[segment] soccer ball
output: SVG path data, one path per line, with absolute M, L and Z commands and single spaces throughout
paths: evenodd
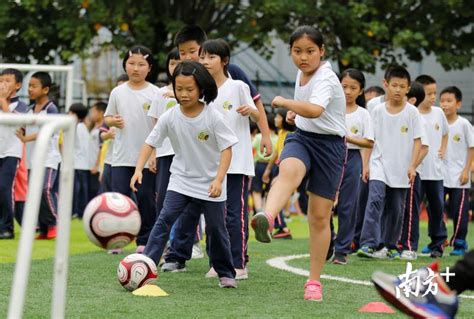
M 157 269 L 156 265 L 153 260 L 146 256 L 142 254 L 135 253 L 125 257 L 120 263 L 117 269 L 118 280 L 123 287 L 128 290 L 132 291 L 145 285 L 153 283 L 158 277 L 157 273 Z
M 106 249 L 115 249 L 124 247 L 134 240 L 140 230 L 141 222 L 141 218 L 136 205 L 131 199 L 126 196 L 119 193 L 109 192 L 97 196 L 89 202 L 85 209 L 83 217 L 83 222 L 85 231 L 91 242 L 100 247 Z

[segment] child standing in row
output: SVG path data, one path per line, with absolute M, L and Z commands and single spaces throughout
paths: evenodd
M 354 234 L 360 184 L 361 184 L 361 176 L 363 169 L 363 163 L 361 153 L 366 149 L 372 148 L 374 143 L 374 134 L 371 120 L 369 112 L 365 108 L 364 90 L 365 84 L 365 77 L 361 71 L 354 69 L 348 69 L 341 74 L 341 82 L 344 92 L 346 100 L 346 120 L 345 118 L 347 133 L 346 140 L 348 144 L 348 155 L 341 186 L 338 197 L 338 201 L 335 211 L 338 217 L 338 230 L 335 242 L 335 254 L 332 263 L 345 265 L 347 262 L 347 256 L 351 251 L 351 246 Z
M 235 272 L 230 249 L 229 237 L 225 224 L 226 174 L 231 162 L 232 154 L 232 147 L 238 140 L 220 113 L 206 104 L 216 99 L 218 90 L 215 81 L 202 65 L 196 62 L 183 62 L 178 65 L 173 75 L 173 84 L 175 96 L 179 104 L 160 116 L 156 125 L 143 146 L 136 167 L 135 172 L 130 182 L 130 187 L 135 191 L 136 183 L 141 184 L 143 167 L 154 150 L 162 145 L 167 136 L 175 152 L 175 156 L 171 166 L 171 174 L 163 208 L 154 226 L 144 252 L 149 257 L 157 263 L 162 256 L 172 225 L 183 212 L 188 204 L 193 202 L 200 209 L 188 212 L 196 215 L 205 214 L 210 245 L 210 256 L 212 264 L 219 277 L 219 286 L 225 288 L 236 288 Z
M 465 254 L 468 248 L 468 244 L 466 238 L 468 230 L 469 214 L 469 190 L 471 186 L 470 173 L 471 166 L 474 156 L 474 141 L 472 127 L 469 121 L 457 114 L 457 110 L 461 109 L 462 99 L 462 93 L 457 87 L 453 86 L 442 90 L 440 94 L 440 104 L 446 116 L 449 126 L 449 138 L 446 155 L 444 162 L 444 185 L 445 195 L 449 196 L 448 203 L 448 215 L 453 217 L 454 230 L 449 244 L 454 247 L 450 255 L 457 256 L 461 256 Z
M 113 181 L 112 190 L 128 196 L 132 196 L 129 183 L 134 172 L 134 168 L 140 152 L 140 147 L 152 129 L 152 121 L 147 115 L 149 109 L 152 102 L 159 90 L 156 86 L 148 82 L 157 66 L 150 50 L 142 46 L 135 46 L 127 52 L 123 60 L 123 66 L 129 77 L 129 81 L 113 89 L 110 96 L 105 116 L 105 121 L 108 126 L 117 128 L 113 149 L 112 168 Z M 147 164 L 144 172 L 143 184 L 139 186 L 136 196 L 138 206 L 142 219 L 141 228 L 137 238 L 137 252 L 142 252 L 146 244 L 152 226 L 155 220 L 155 174 L 150 171 Z
M 23 147 L 23 143 L 15 134 L 16 128 L 2 124 L 0 127 L 0 239 L 14 239 L 14 224 L 13 220 L 15 213 L 14 190 L 16 176 L 20 161 L 22 159 Z M 5 113 L 22 114 L 27 112 L 28 108 L 26 104 L 20 101 L 16 95 L 18 90 L 22 87 L 23 75 L 19 70 L 13 69 L 4 69 L 0 75 L 0 114 Z
M 346 156 L 345 138 L 346 133 L 345 120 L 345 110 L 346 106 L 344 93 L 338 78 L 327 61 L 322 61 L 325 51 L 322 34 L 311 26 L 301 26 L 290 36 L 290 48 L 293 61 L 299 70 L 296 79 L 294 100 L 276 96 L 271 105 L 275 107 L 283 107 L 289 109 L 287 121 L 295 121 L 297 130 L 286 138 L 279 169 L 279 176 L 269 192 L 265 212 L 256 214 L 252 220 L 252 224 L 257 240 L 263 242 L 270 242 L 274 219 L 286 204 L 292 192 L 299 186 L 305 175 L 309 175 L 307 188 L 309 195 L 308 219 L 310 232 L 309 244 L 310 248 L 310 274 L 305 286 L 304 299 L 322 302 L 322 288 L 320 278 L 330 243 L 330 220 L 331 212 L 342 177 Z

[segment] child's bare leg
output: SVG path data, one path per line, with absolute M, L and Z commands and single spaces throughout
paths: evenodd
M 333 201 L 314 194 L 309 192 L 309 199 L 308 220 L 310 236 L 309 242 L 310 262 L 310 273 L 309 280 L 320 280 L 320 276 L 326 259 L 327 252 L 329 247 L 331 234 L 330 227 L 330 222 L 331 210 L 333 205 Z

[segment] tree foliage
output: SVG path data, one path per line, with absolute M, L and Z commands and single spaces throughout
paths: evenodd
M 52 63 L 55 56 L 67 63 L 74 55 L 85 56 L 98 52 L 101 46 L 113 46 L 120 50 L 139 43 L 150 47 L 161 63 L 172 46 L 172 37 L 183 25 L 193 23 L 201 25 L 211 37 L 223 37 L 233 44 L 242 41 L 268 57 L 272 52 L 271 39 L 276 36 L 286 40 L 291 32 L 299 25 L 306 24 L 317 26 L 325 35 L 328 54 L 343 67 L 356 67 L 366 71 L 374 71 L 377 62 L 390 63 L 401 60 L 402 55 L 413 61 L 420 61 L 424 54 L 434 53 L 445 70 L 465 68 L 472 62 L 474 39 L 473 33 L 474 9 L 470 0 L 436 0 L 432 1 L 412 0 L 364 0 L 360 1 L 346 0 L 249 0 L 194 0 L 190 1 L 166 0 L 2 0 L 0 4 L 0 51 L 3 62 L 29 62 L 33 59 L 42 63 Z

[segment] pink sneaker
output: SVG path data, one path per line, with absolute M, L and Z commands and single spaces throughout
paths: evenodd
M 265 213 L 261 212 L 254 215 L 251 221 L 251 225 L 255 233 L 256 240 L 265 243 L 270 243 L 272 238 L 271 234 L 274 224 L 274 219 L 272 215 Z
M 304 298 L 306 300 L 314 301 L 318 301 L 318 302 L 322 301 L 322 285 L 319 281 L 313 280 L 309 280 L 305 283 L 305 287 Z

